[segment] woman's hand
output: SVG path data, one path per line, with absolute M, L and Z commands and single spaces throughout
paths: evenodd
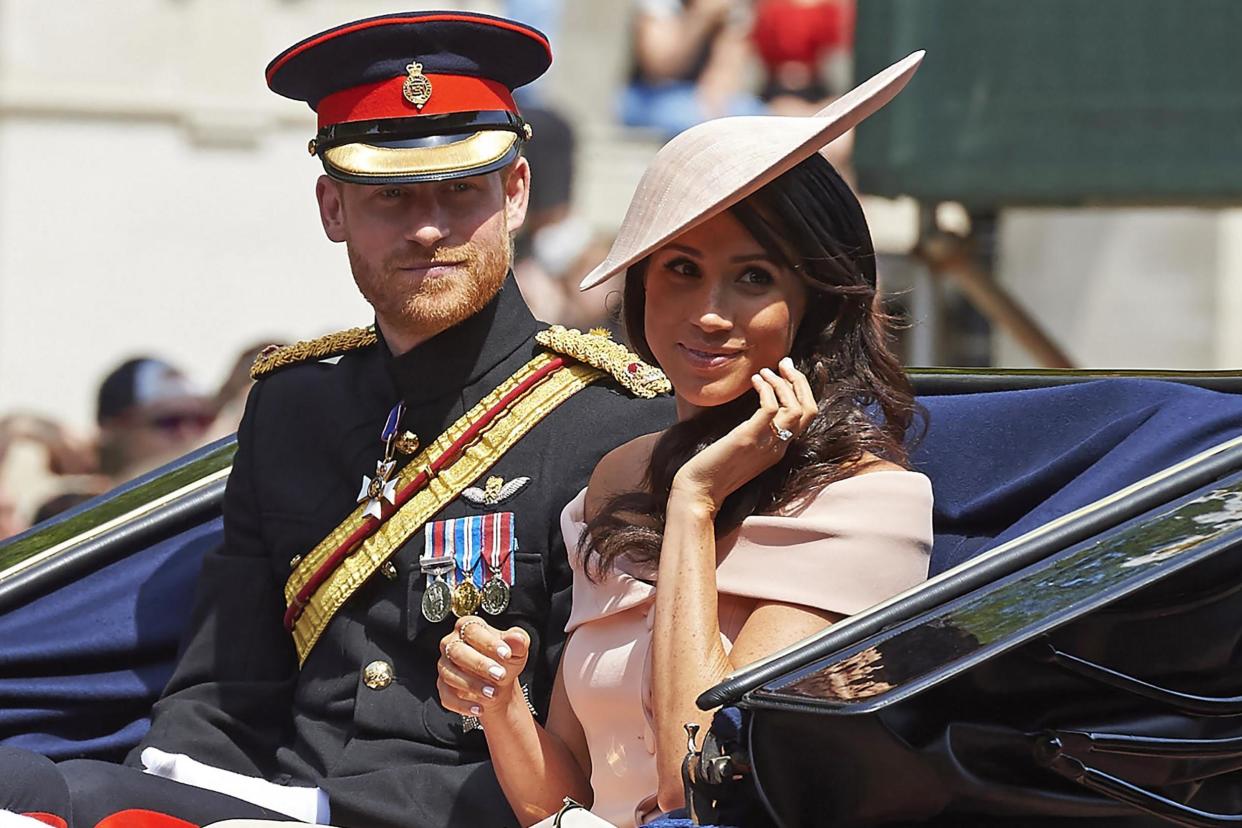
M 458 620 L 453 631 L 443 637 L 440 644 L 441 657 L 437 663 L 438 676 L 437 688 L 442 706 L 450 711 L 482 718 L 488 713 L 515 703 L 526 709 L 526 700 L 517 680 L 525 666 L 529 655 L 530 640 L 526 632 L 517 626 L 501 632 L 477 616 L 467 616 Z
M 765 368 L 751 380 L 759 396 L 760 406 L 753 415 L 699 453 L 682 467 L 674 477 L 669 501 L 685 499 L 703 506 L 714 515 L 726 497 L 782 458 L 790 440 L 803 432 L 818 413 L 815 399 L 805 376 L 794 367 L 792 360 L 787 357 L 779 361 L 779 374 Z

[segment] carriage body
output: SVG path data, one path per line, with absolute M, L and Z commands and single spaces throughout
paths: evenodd
M 1180 819 L 1177 810 L 1110 785 L 1109 780 L 1198 811 L 1237 812 L 1242 784 L 1242 645 L 1242 551 L 1242 380 L 1223 373 L 1158 374 L 933 371 L 913 375 L 929 420 L 912 459 L 932 480 L 937 499 L 932 577 L 925 583 L 727 680 L 700 699 L 704 707 L 736 706 L 746 713 L 745 749 L 752 771 L 735 781 L 768 820 L 779 825 L 835 825 L 1057 819 L 1101 825 L 1142 823 L 1146 807 Z M 118 759 L 142 737 L 151 705 L 172 672 L 201 554 L 222 539 L 221 501 L 235 445 L 229 437 L 0 545 L 0 743 L 31 748 L 57 759 L 84 756 Z

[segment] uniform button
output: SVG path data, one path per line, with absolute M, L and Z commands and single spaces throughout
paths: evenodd
M 381 574 L 387 579 L 391 581 L 396 580 L 398 576 L 398 570 L 396 565 L 391 561 L 385 561 L 381 567 Z
M 394 677 L 392 666 L 384 660 L 376 660 L 367 665 L 363 672 L 363 682 L 369 688 L 375 690 L 381 690 L 391 685 Z

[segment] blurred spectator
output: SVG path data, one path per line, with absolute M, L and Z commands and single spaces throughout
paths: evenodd
M 750 4 L 744 0 L 634 0 L 633 72 L 621 100 L 621 119 L 627 125 L 657 128 L 668 138 L 704 120 L 727 115 L 759 114 L 765 111 L 763 104 L 745 88 L 748 79 Z
M 100 428 L 99 447 L 101 471 L 117 484 L 157 467 L 203 444 L 215 413 L 212 401 L 196 390 L 179 370 L 161 360 L 145 357 L 127 361 L 110 373 L 101 384 L 98 397 L 97 420 Z
M 13 498 L 4 488 L 0 486 L 0 541 L 18 534 L 28 528 L 27 522 L 21 519 L 16 502 Z
M 40 505 L 69 493 L 81 493 L 88 497 L 101 492 L 108 482 L 97 475 L 97 456 L 94 444 L 48 418 L 29 414 L 14 414 L 0 419 L 0 538 L 23 530 L 39 519 Z
M 62 425 L 46 417 L 30 414 L 13 414 L 0 419 L 0 459 L 6 458 L 14 447 L 23 444 L 31 444 L 38 447 L 44 454 L 43 460 L 49 473 L 58 476 L 93 474 L 99 466 L 94 447 L 90 441 L 77 435 Z
M 849 82 L 836 67 L 847 65 L 852 48 L 854 9 L 852 0 L 759 0 L 756 8 L 752 38 L 765 72 L 761 96 L 777 114 L 806 115 L 821 109 L 840 93 Z
M 72 491 L 55 496 L 41 505 L 35 513 L 33 523 L 40 523 L 91 499 L 102 492 L 80 491 Z
M 230 435 L 236 431 L 243 415 L 246 401 L 253 382 L 251 375 L 251 367 L 261 352 L 270 347 L 276 347 L 283 344 L 274 340 L 252 343 L 239 353 L 214 398 L 215 419 L 204 438 L 204 443 Z
M 854 0 L 757 0 L 752 38 L 765 71 L 761 96 L 774 115 L 809 116 L 826 106 L 850 85 L 855 11 Z M 851 130 L 824 149 L 824 154 L 850 184 L 854 184 L 851 161 L 853 134 Z
M 605 314 L 594 294 L 584 296 L 576 289 L 580 279 L 607 251 L 586 221 L 572 211 L 575 146 L 575 137 L 570 122 L 551 110 L 532 108 L 524 111 L 524 116 L 532 126 L 534 138 L 524 150 L 532 169 L 532 184 L 527 217 L 515 243 L 514 272 L 522 292 L 536 317 L 542 320 L 580 328 L 595 325 Z
M 563 9 L 563 0 L 505 0 L 500 13 L 501 17 L 521 22 L 538 30 L 546 36 L 555 49 L 560 41 L 560 26 Z M 546 106 L 543 91 L 548 87 L 548 78 L 558 70 L 559 66 L 555 61 L 548 71 L 534 82 L 523 86 L 514 91 L 514 97 L 524 115 L 529 107 Z

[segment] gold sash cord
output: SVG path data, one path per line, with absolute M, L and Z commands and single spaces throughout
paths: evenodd
M 603 371 L 575 362 L 556 370 L 512 403 L 450 465 L 440 471 L 341 563 L 312 595 L 291 630 L 301 665 L 336 612 L 391 556 L 433 516 L 491 468 L 507 450 L 556 407 L 578 391 L 605 376 Z M 467 431 L 471 424 L 497 405 L 499 401 L 527 378 L 558 357 L 545 353 L 538 355 L 455 422 L 441 436 L 404 467 L 398 476 L 398 492 Z M 301 560 L 287 581 L 283 594 L 289 606 L 321 564 L 357 529 L 364 517 L 365 504 L 359 505 L 348 518 Z

